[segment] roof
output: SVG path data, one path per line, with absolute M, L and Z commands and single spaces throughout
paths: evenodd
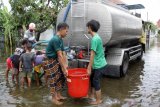
M 144 9 L 145 7 L 141 4 L 136 4 L 132 5 L 127 5 L 127 7 L 129 10 L 140 9 Z
M 141 4 L 135 4 L 131 5 L 123 4 L 117 4 L 122 6 L 129 10 L 142 9 L 146 8 Z

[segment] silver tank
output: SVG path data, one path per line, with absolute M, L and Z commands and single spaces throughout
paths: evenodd
M 105 1 L 101 0 L 84 0 L 87 2 L 83 3 L 74 3 L 68 14 L 66 22 L 69 24 L 70 28 L 69 33 L 65 39 L 64 40 L 65 45 L 76 46 L 88 46 L 90 40 L 85 36 L 83 35 L 86 34 L 90 39 L 91 37 L 88 33 L 87 35 L 87 30 L 86 23 L 92 19 L 98 20 L 100 23 L 100 28 L 98 32 L 102 39 L 104 44 L 105 45 L 109 46 L 115 44 L 122 43 L 125 41 L 131 42 L 132 41 L 139 38 L 141 34 L 142 24 L 142 20 L 132 15 L 126 10 L 115 5 L 113 5 Z M 57 19 L 57 23 L 62 22 L 66 9 L 67 8 L 63 8 L 60 12 Z M 85 1 L 83 0 L 78 0 L 81 1 Z

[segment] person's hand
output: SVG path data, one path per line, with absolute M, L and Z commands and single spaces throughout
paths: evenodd
M 65 64 L 65 66 L 68 70 L 68 64 Z
M 68 70 L 67 69 L 65 73 L 67 73 L 64 75 L 68 76 Z
M 88 75 L 91 75 L 91 68 L 89 67 L 88 66 L 87 71 Z
M 66 69 L 64 69 L 63 72 L 66 78 L 68 75 L 68 70 Z
M 22 72 L 22 68 L 19 68 L 19 71 Z

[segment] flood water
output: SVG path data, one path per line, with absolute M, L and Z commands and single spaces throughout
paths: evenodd
M 125 77 L 119 78 L 114 78 L 104 77 L 101 82 L 102 90 L 103 103 L 97 106 L 100 107 L 160 107 L 160 39 L 156 39 L 153 45 L 149 50 L 147 50 L 143 57 L 141 61 L 132 61 L 129 66 L 129 69 Z M 10 78 L 8 83 L 6 83 L 4 74 L 5 68 L 5 64 L 1 62 L 0 67 L 0 107 L 57 107 L 51 101 L 51 99 L 48 88 L 45 86 L 43 86 L 37 87 L 34 83 L 30 89 L 26 88 L 23 89 L 11 82 L 11 73 L 9 74 L 9 78 Z M 98 107 L 96 106 L 92 106 L 88 104 L 88 100 L 84 99 L 73 99 L 69 97 L 66 93 L 67 93 L 66 88 L 63 92 L 63 96 L 68 96 L 68 98 L 64 103 L 63 105 L 59 106 L 60 107 Z

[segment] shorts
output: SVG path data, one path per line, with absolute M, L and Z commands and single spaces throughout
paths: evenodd
M 17 75 L 19 72 L 17 68 L 12 68 L 12 74 Z
M 7 58 L 6 62 L 8 70 L 9 69 L 13 68 L 12 67 L 12 62 L 10 56 L 9 58 Z
M 25 77 L 30 78 L 32 77 L 32 71 L 28 72 L 29 71 L 25 72 L 27 71 L 23 71 L 20 73 L 21 77 Z
M 106 70 L 108 66 L 107 65 L 103 67 L 98 69 L 93 69 L 90 77 L 91 81 L 91 87 L 95 89 L 95 91 L 99 91 L 101 89 L 100 86 L 100 80 Z

